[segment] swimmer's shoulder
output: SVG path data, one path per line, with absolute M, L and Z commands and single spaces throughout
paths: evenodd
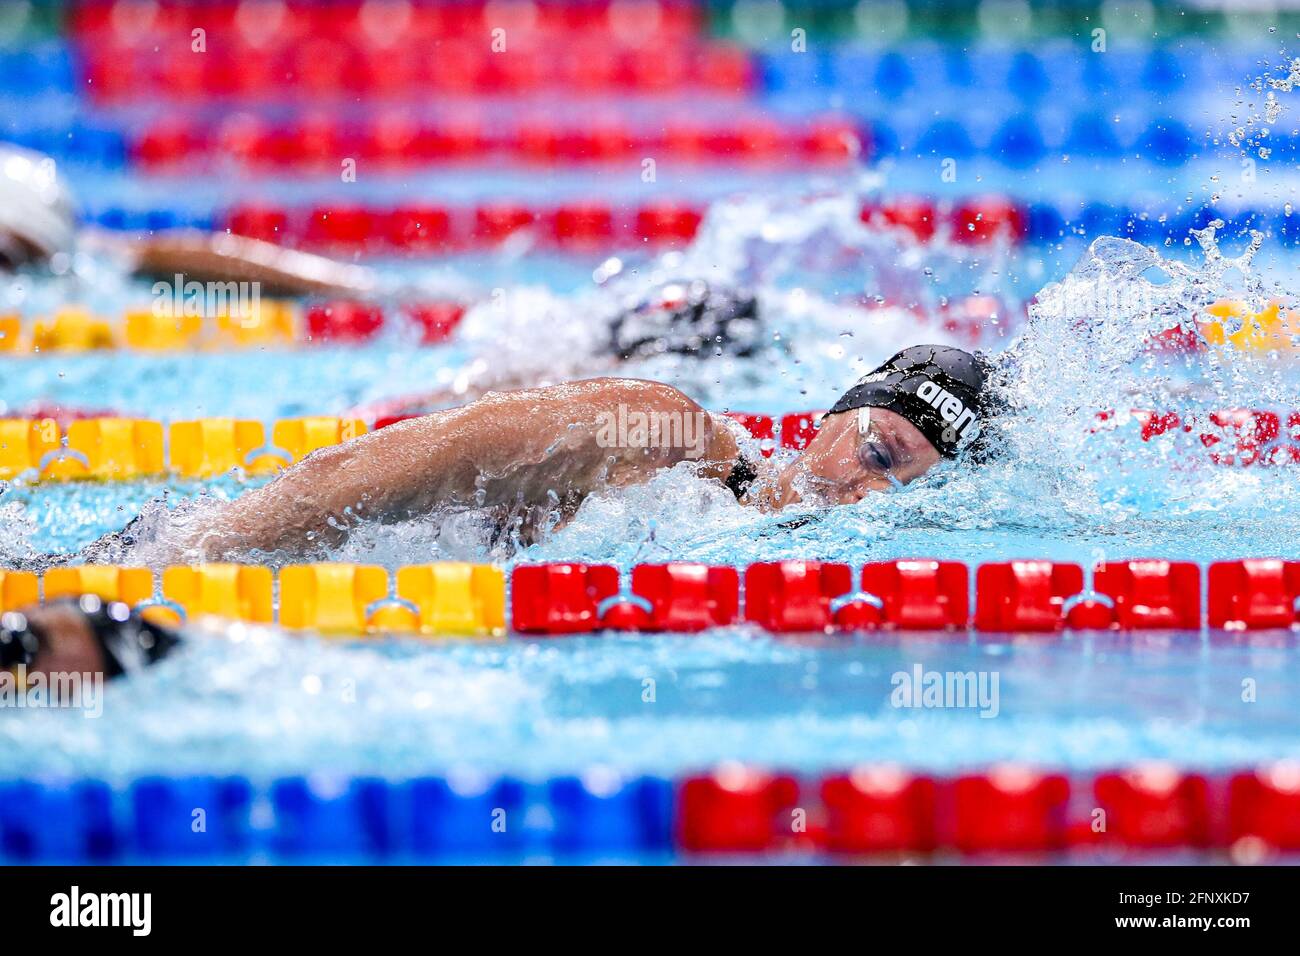
M 687 412 L 704 412 L 703 408 L 685 393 L 673 386 L 652 380 L 611 376 L 606 376 L 573 381 L 553 387 L 557 393 L 573 399 L 595 402 L 621 402 L 646 411 L 661 410 L 673 410 Z

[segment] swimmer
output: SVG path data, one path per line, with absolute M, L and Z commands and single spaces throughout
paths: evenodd
M 141 612 L 118 602 L 105 602 L 92 594 L 75 599 L 60 599 L 41 606 L 28 607 L 0 614 L 0 670 L 29 680 L 37 675 L 53 676 L 71 674 L 101 675 L 106 679 L 132 674 L 165 658 L 182 642 L 174 631 L 144 618 Z M 56 693 L 63 683 L 52 680 L 48 685 Z
M 401 422 L 339 445 L 318 450 L 264 485 L 218 507 L 196 527 L 170 529 L 168 541 L 156 541 L 167 564 L 246 559 L 253 552 L 297 559 L 338 547 L 361 522 L 397 522 L 435 514 L 475 511 L 490 518 L 500 533 L 522 543 L 564 523 L 593 491 L 644 483 L 664 469 L 688 462 L 700 477 L 724 483 L 741 503 L 774 512 L 801 502 L 813 506 L 851 504 L 874 492 L 900 488 L 975 442 L 992 409 L 986 360 L 947 346 L 923 345 L 904 350 L 854 384 L 826 414 L 815 437 L 795 461 L 783 467 L 741 453 L 744 430 L 727 416 L 708 413 L 676 388 L 652 381 L 600 378 L 541 388 L 493 393 L 464 406 Z M 79 561 L 127 561 L 142 529 L 130 526 L 85 548 Z
M 492 361 L 472 362 L 453 384 L 446 388 L 367 403 L 349 411 L 348 415 L 371 420 L 388 416 L 418 414 L 474 400 L 496 390 L 544 386 L 604 373 L 615 373 L 622 363 L 666 354 L 704 360 L 715 357 L 750 358 L 773 346 L 765 334 L 759 300 L 752 291 L 697 279 L 664 282 L 648 294 L 620 304 L 612 314 L 595 321 L 599 329 L 587 348 L 577 347 L 564 359 L 548 361 L 545 368 L 530 368 L 522 372 L 500 372 Z
M 73 253 L 79 248 L 103 248 L 110 253 L 124 256 L 131 271 L 142 276 L 171 278 L 179 273 L 197 282 L 258 282 L 267 295 L 340 294 L 358 295 L 372 292 L 376 284 L 373 274 L 362 266 L 342 264 L 320 256 L 286 249 L 267 242 L 223 233 L 212 234 L 197 230 L 167 230 L 133 241 L 110 235 L 77 232 L 73 194 L 56 174 L 53 160 L 35 152 L 0 142 L 0 275 L 22 269 L 43 269 L 62 273 L 71 269 Z
M 723 482 L 745 504 L 776 511 L 804 500 L 833 505 L 857 502 L 869 494 L 907 485 L 945 459 L 973 449 L 990 412 L 988 368 L 983 359 L 952 347 L 916 346 L 899 353 L 853 385 L 827 413 L 815 438 L 797 460 L 781 469 L 743 457 L 731 420 L 709 414 L 672 387 L 648 381 L 603 379 L 491 395 L 465 407 L 404 422 L 335 447 L 317 451 L 267 485 L 232 502 L 191 543 L 201 560 L 215 560 L 258 551 L 304 554 L 321 545 L 339 544 L 358 520 L 402 521 L 455 503 L 511 509 L 520 506 L 571 513 L 592 490 L 647 481 L 657 470 L 693 459 L 700 474 Z M 184 643 L 177 633 L 123 604 L 88 595 L 0 614 L 0 669 L 17 675 L 102 674 L 106 679 L 133 674 L 167 657 Z M 606 416 L 619 406 L 631 411 L 697 418 L 703 424 L 698 443 L 684 442 L 675 447 L 602 442 Z

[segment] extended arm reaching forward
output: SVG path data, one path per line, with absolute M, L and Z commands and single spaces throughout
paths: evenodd
M 180 544 L 186 560 L 215 560 L 251 550 L 300 552 L 343 541 L 351 527 L 363 520 L 395 521 L 421 516 L 449 506 L 539 509 L 568 515 L 596 488 L 644 482 L 656 471 L 684 461 L 698 461 L 702 475 L 726 479 L 738 450 L 730 430 L 676 389 L 655 382 L 605 378 L 536 389 L 492 393 L 469 405 L 399 423 L 342 445 L 319 450 L 266 485 L 233 501 Z

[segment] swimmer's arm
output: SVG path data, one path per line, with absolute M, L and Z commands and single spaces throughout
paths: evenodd
M 318 450 L 268 484 L 230 503 L 187 543 L 183 560 L 214 560 L 251 550 L 301 552 L 319 545 L 337 545 L 360 520 L 398 520 L 425 515 L 447 505 L 508 507 L 520 501 L 565 509 L 597 487 L 643 482 L 657 471 L 687 459 L 696 462 L 701 475 L 725 479 L 735 455 L 735 442 L 729 431 L 676 389 L 657 383 L 623 379 L 597 379 L 551 387 L 490 394 L 471 405 L 402 422 L 338 446 Z M 609 440 L 621 406 L 625 412 L 672 413 L 690 417 L 702 431 L 690 447 L 624 447 Z
M 196 230 L 179 230 L 164 232 L 133 242 L 129 251 L 135 271 L 143 275 L 171 280 L 177 274 L 183 275 L 186 281 L 239 282 L 258 282 L 261 293 L 269 295 L 335 294 L 365 294 L 374 290 L 375 280 L 370 270 L 360 266 L 341 263 L 317 255 L 284 248 L 268 242 L 227 234 L 212 234 Z

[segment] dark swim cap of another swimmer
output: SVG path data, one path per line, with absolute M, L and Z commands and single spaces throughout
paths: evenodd
M 908 420 L 946 457 L 954 457 L 980 433 L 989 411 L 988 390 L 989 367 L 986 359 L 957 348 L 938 345 L 918 345 L 903 350 L 860 379 L 837 401 L 828 415 L 868 407 L 888 409 Z

